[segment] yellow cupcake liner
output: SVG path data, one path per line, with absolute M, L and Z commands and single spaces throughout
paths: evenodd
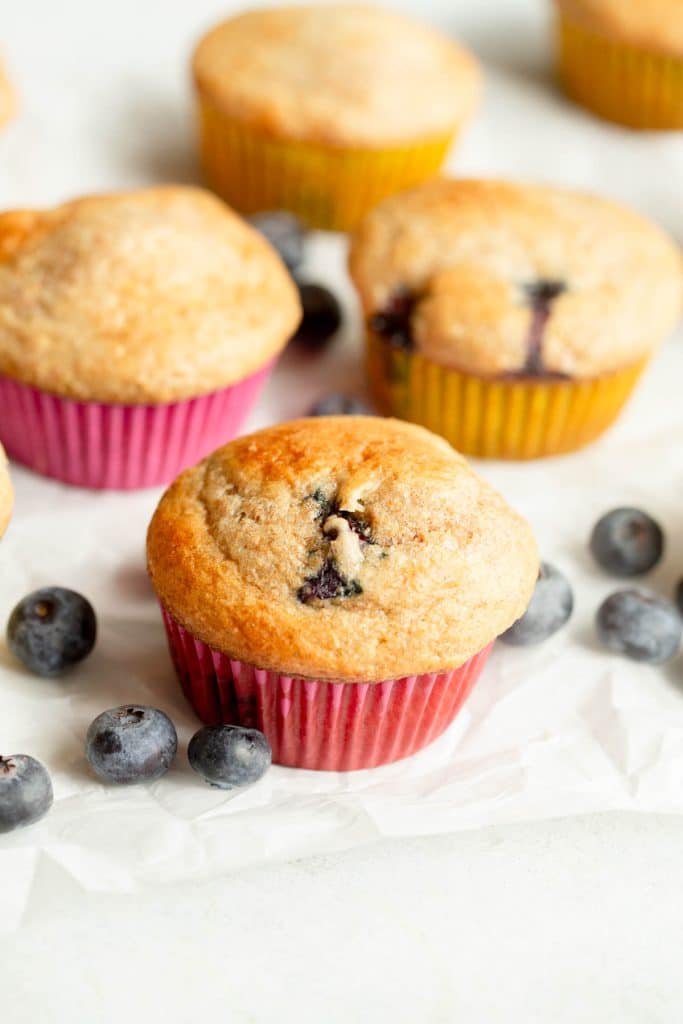
M 389 195 L 418 184 L 436 174 L 444 162 L 455 136 L 455 131 L 420 143 L 389 148 L 353 149 L 309 142 L 284 140 L 269 136 L 224 113 L 199 93 L 201 157 L 206 178 L 213 189 L 241 212 L 250 213 L 272 209 L 288 209 L 312 227 L 331 230 L 350 230 L 380 201 Z
M 683 58 L 659 53 L 606 37 L 583 26 L 560 12 L 558 23 L 559 72 L 564 89 L 571 98 L 603 118 L 637 129 L 663 130 L 683 128 Z
M 441 366 L 418 353 L 396 349 L 372 332 L 367 333 L 368 374 L 374 402 L 380 412 L 419 424 L 443 436 L 460 452 L 477 457 L 524 460 L 570 452 L 592 442 L 614 422 L 647 364 L 647 359 L 614 373 L 587 380 L 486 378 Z

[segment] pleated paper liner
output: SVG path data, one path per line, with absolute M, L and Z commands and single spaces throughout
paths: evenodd
M 139 489 L 169 482 L 180 472 L 235 436 L 254 403 L 271 368 L 270 364 L 235 385 L 195 399 L 161 405 L 118 405 L 68 400 L 0 376 L 0 438 L 9 456 L 38 473 L 69 484 L 94 489 Z
M 284 140 L 269 136 L 225 114 L 200 94 L 199 103 L 201 156 L 205 173 L 210 186 L 240 212 L 249 213 L 275 209 L 291 210 L 312 228 L 346 231 L 354 227 L 370 209 L 387 196 L 420 183 L 436 174 L 444 162 L 453 141 L 455 131 L 420 143 L 394 147 L 355 149 L 309 142 Z
M 374 401 L 380 412 L 419 424 L 443 436 L 458 450 L 466 455 L 504 459 L 530 459 L 573 451 L 595 440 L 613 423 L 630 395 L 647 362 L 643 361 L 615 373 L 588 380 L 520 379 L 484 378 L 439 365 L 420 354 L 393 348 L 384 340 L 370 331 L 367 335 L 368 374 Z
M 683 58 L 652 51 L 601 35 L 571 19 L 561 12 L 558 21 L 558 49 L 560 78 L 568 95 L 582 105 L 603 118 L 637 129 L 664 130 L 683 129 Z
M 407 757 L 431 743 L 449 726 L 475 684 L 490 652 L 492 644 L 458 668 L 443 672 L 411 676 L 375 683 L 334 682 L 299 678 L 263 670 L 233 659 L 201 642 L 182 627 L 162 608 L 171 655 L 184 692 L 199 718 L 206 724 L 236 724 L 260 729 L 270 741 L 274 763 L 299 768 L 342 771 L 374 767 Z

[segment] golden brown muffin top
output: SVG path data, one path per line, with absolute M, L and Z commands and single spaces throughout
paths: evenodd
M 559 8 L 570 17 L 597 32 L 620 39 L 624 42 L 675 56 L 683 56 L 683 3 L 679 0 L 557 0 Z
M 125 193 L 85 197 L 45 211 L 21 210 L 0 214 L 0 372 L 21 382 L 61 396 L 89 401 L 138 404 L 172 402 L 219 390 L 251 374 L 279 353 L 297 326 L 301 314 L 297 290 L 277 254 L 259 234 L 210 193 L 191 187 L 165 186 Z
M 628 209 L 589 195 L 557 188 L 516 184 L 502 181 L 437 179 L 386 200 L 367 216 L 351 241 L 350 269 L 370 325 L 396 343 L 414 346 L 437 362 L 480 375 L 551 375 L 588 378 L 623 368 L 646 357 L 674 327 L 680 315 L 683 298 L 682 264 L 679 249 L 658 227 Z
M 415 425 L 372 417 L 326 417 L 285 423 L 231 442 L 179 477 L 163 495 L 148 532 L 148 564 L 153 584 L 163 605 L 182 626 L 211 646 L 258 667 L 314 678 L 375 681 L 459 666 L 493 640 L 524 612 L 538 575 L 538 556 L 529 525 L 443 440 Z
M 0 443 L 0 538 L 4 534 L 10 519 L 13 505 L 13 491 L 9 474 L 9 470 L 4 450 Z
M 198 44 L 193 63 L 194 78 L 201 91 L 229 115 L 245 120 L 269 134 L 349 146 L 370 147 L 404 143 L 449 133 L 472 112 L 478 97 L 481 76 L 475 59 L 461 46 L 420 21 L 381 8 L 354 4 L 293 6 L 245 12 L 218 25 Z

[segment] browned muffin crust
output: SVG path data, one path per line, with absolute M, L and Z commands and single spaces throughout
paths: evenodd
M 148 563 L 153 584 L 163 605 L 182 626 L 211 646 L 256 666 L 311 678 L 375 681 L 458 666 L 486 646 L 524 612 L 538 573 L 538 555 L 530 529 L 446 442 L 418 426 L 372 417 L 325 417 L 282 424 L 230 443 L 178 478 L 161 500 L 148 532 Z
M 680 250 L 659 227 L 619 204 L 565 189 L 490 180 L 436 179 L 412 190 L 389 198 L 368 215 L 352 239 L 349 268 L 370 325 L 406 341 L 439 364 L 484 376 L 525 374 L 591 378 L 628 367 L 650 355 L 680 318 L 683 293 Z
M 217 26 L 202 39 L 194 55 L 193 70 L 198 89 L 208 100 L 230 116 L 246 122 L 269 135 L 363 148 L 399 145 L 449 134 L 469 116 L 478 102 L 481 75 L 476 61 L 462 46 L 418 20 L 380 7 L 351 4 L 311 4 L 245 11 Z
M 13 211 L 0 215 L 0 372 L 28 385 L 68 398 L 87 401 L 138 404 L 172 402 L 199 396 L 232 385 L 264 366 L 282 350 L 299 323 L 300 311 L 297 288 L 270 244 L 218 199 L 202 189 L 167 185 L 125 193 L 84 197 L 47 211 Z

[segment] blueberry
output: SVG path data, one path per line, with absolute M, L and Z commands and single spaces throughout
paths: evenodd
M 536 585 L 526 612 L 499 638 L 506 643 L 517 646 L 531 645 L 541 643 L 555 633 L 568 621 L 572 614 L 574 602 L 572 590 L 565 576 L 550 564 L 542 562 Z
M 385 339 L 392 348 L 410 351 L 414 348 L 413 325 L 413 316 L 418 299 L 410 290 L 404 287 L 399 287 L 391 296 L 383 309 L 370 317 L 369 324 L 371 330 L 376 334 Z
M 547 323 L 550 317 L 553 303 L 566 289 L 566 284 L 558 280 L 540 278 L 525 285 L 524 290 L 532 313 L 526 343 L 527 351 L 525 364 L 521 372 L 521 376 L 544 376 L 548 375 L 544 365 L 543 348 Z
M 340 306 L 334 294 L 324 286 L 312 283 L 300 283 L 298 287 L 303 313 L 302 321 L 292 340 L 308 348 L 319 349 L 325 346 L 337 332 L 342 322 L 342 316 Z
M 362 594 L 362 588 L 359 582 L 355 580 L 349 580 L 340 572 L 332 561 L 328 559 L 323 564 L 320 569 L 315 575 L 307 577 L 304 583 L 297 591 L 297 598 L 302 604 L 307 604 L 315 600 L 325 600 L 335 598 L 344 598 L 356 596 Z
M 266 238 L 277 252 L 289 270 L 293 272 L 299 267 L 303 260 L 304 252 L 305 231 L 302 224 L 297 217 L 286 211 L 266 211 L 253 215 L 248 218 L 249 223 Z
M 227 789 L 245 786 L 255 782 L 262 777 L 271 764 L 272 752 L 266 737 L 260 731 L 232 725 L 201 728 L 192 738 L 188 748 L 188 757 L 191 767 L 211 785 L 218 788 Z
M 177 752 L 177 736 L 175 727 L 166 714 L 158 709 L 137 705 L 125 705 L 103 712 L 91 724 L 86 735 L 86 757 L 97 775 L 108 781 L 125 784 L 154 780 L 167 772 Z
M 309 413 L 310 416 L 369 415 L 373 415 L 372 409 L 364 402 L 354 397 L 333 393 L 319 400 L 311 409 Z
M 605 646 L 634 660 L 656 664 L 669 660 L 678 650 L 681 640 L 681 621 L 674 604 L 646 591 L 630 589 L 613 593 L 605 600 L 597 612 L 596 623 L 599 638 Z
M 47 813 L 53 802 L 53 791 L 50 777 L 46 769 L 39 761 L 28 755 L 14 755 L 6 757 L 0 756 L 0 833 L 5 833 L 36 822 Z
M 636 508 L 625 507 L 614 509 L 601 517 L 593 529 L 590 540 L 590 549 L 598 564 L 612 574 L 619 577 L 632 577 L 644 574 L 654 567 L 660 560 L 663 554 L 664 542 L 663 532 L 658 523 L 646 513 Z
M 92 650 L 96 641 L 97 626 L 95 613 L 90 603 L 78 593 L 61 587 L 47 587 L 29 594 L 12 611 L 7 628 L 7 640 L 10 650 L 30 671 L 43 676 L 56 676 L 83 660 Z

